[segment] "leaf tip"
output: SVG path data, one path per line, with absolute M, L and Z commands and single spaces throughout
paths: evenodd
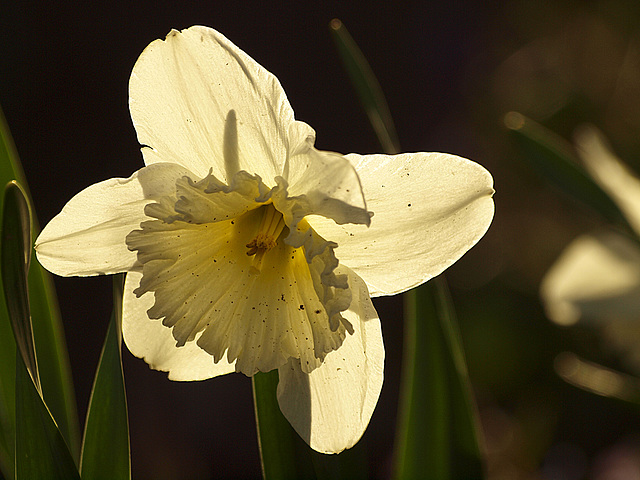
M 518 112 L 511 111 L 504 115 L 504 123 L 507 128 L 511 130 L 518 130 L 522 129 L 526 121 L 524 116 Z

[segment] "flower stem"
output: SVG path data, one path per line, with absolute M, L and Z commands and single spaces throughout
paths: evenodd
M 276 392 L 279 378 L 277 369 L 267 373 L 257 373 L 252 378 L 252 383 L 255 415 L 263 477 L 265 480 L 314 478 L 313 469 L 310 459 L 304 460 L 307 455 L 300 455 L 300 447 L 309 449 L 298 436 L 281 412 L 277 401 Z

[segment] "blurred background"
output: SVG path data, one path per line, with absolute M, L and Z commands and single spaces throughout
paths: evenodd
M 490 479 L 640 479 L 640 405 L 597 395 L 566 383 L 555 372 L 566 351 L 607 367 L 632 374 L 594 328 L 557 326 L 546 318 L 538 296 L 541 279 L 567 244 L 579 234 L 604 227 L 600 218 L 537 175 L 504 127 L 503 115 L 512 110 L 520 111 L 569 140 L 576 126 L 589 121 L 603 130 L 620 156 L 635 169 L 640 168 L 640 4 L 636 1 L 350 2 L 328 1 L 314 2 L 170 2 L 3 2 L 0 17 L 0 100 L 27 176 L 40 224 L 45 224 L 82 188 L 110 177 L 127 177 L 143 163 L 128 111 L 127 86 L 131 67 L 147 44 L 171 30 L 201 24 L 216 28 L 279 78 L 298 117 L 317 130 L 317 148 L 341 152 L 374 153 L 380 148 L 342 67 L 327 30 L 331 18 L 340 18 L 364 51 L 386 94 L 404 151 L 445 151 L 473 159 L 491 171 L 496 183 L 496 216 L 487 236 L 447 273 L 458 314 L 468 364 L 482 422 Z M 173 383 L 125 350 L 124 361 L 130 420 L 134 479 L 260 478 L 260 469 L 249 378 L 236 374 L 197 383 Z M 55 278 L 82 420 L 111 310 L 111 278 Z M 371 454 L 370 478 L 389 478 L 402 350 L 402 305 L 400 297 L 374 300 L 383 324 L 387 354 L 385 386 L 363 443 Z

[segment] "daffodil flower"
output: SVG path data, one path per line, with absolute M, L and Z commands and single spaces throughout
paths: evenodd
M 236 371 L 249 375 L 279 369 L 278 401 L 284 415 L 311 448 L 331 454 L 353 446 L 364 432 L 379 397 L 383 379 L 384 350 L 380 323 L 370 296 L 397 294 L 429 280 L 452 264 L 483 236 L 493 217 L 492 178 L 485 169 L 465 159 L 448 154 L 344 155 L 314 149 L 315 131 L 297 119 L 278 80 L 217 31 L 197 25 L 151 43 L 137 60 L 129 81 L 130 111 L 146 165 L 127 179 L 116 178 L 92 185 L 76 195 L 44 229 L 36 242 L 37 259 L 50 271 L 69 277 L 127 272 L 124 297 L 123 336 L 130 351 L 174 380 L 200 380 Z
M 568 326 L 581 322 L 585 325 L 591 325 L 600 330 L 609 346 L 622 355 L 628 366 L 640 372 L 640 350 L 637 338 L 640 333 L 640 243 L 614 230 L 581 235 L 568 245 L 542 280 L 540 292 L 548 317 L 559 325 Z M 584 126 L 576 132 L 576 145 L 578 153 L 591 176 L 616 203 L 636 232 L 640 235 L 640 180 L 630 170 L 611 150 L 602 134 L 592 126 Z

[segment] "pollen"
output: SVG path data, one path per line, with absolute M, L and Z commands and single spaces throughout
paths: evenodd
M 259 273 L 261 268 L 262 262 L 265 254 L 277 245 L 277 240 L 285 226 L 284 218 L 280 212 L 274 207 L 271 202 L 263 207 L 264 211 L 258 232 L 253 240 L 246 245 L 248 256 L 254 256 L 252 268 L 257 271 L 254 273 Z

